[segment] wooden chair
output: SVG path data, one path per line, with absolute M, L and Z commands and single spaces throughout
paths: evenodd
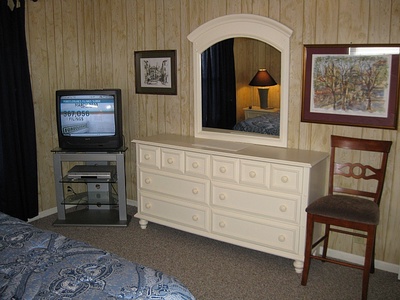
M 362 299 L 367 299 L 369 274 L 374 272 L 374 254 L 376 230 L 379 220 L 379 206 L 383 188 L 388 156 L 392 141 L 379 141 L 336 136 L 331 136 L 331 150 L 328 195 L 318 199 L 312 203 L 306 208 L 307 216 L 307 222 L 304 266 L 301 284 L 306 286 L 308 277 L 311 259 L 317 259 L 363 270 L 362 293 Z M 329 235 L 332 231 L 366 238 L 366 245 L 364 265 L 360 265 L 349 262 L 341 261 L 327 257 L 327 251 L 329 239 Z M 378 167 L 373 167 L 368 164 L 341 162 L 348 152 L 355 153 L 349 150 L 359 150 L 356 154 L 368 153 L 379 159 Z M 313 244 L 314 223 L 325 224 L 325 234 Z M 324 240 L 322 255 L 312 250 Z M 340 147 L 347 150 L 339 150 Z M 378 151 L 382 154 L 377 155 Z

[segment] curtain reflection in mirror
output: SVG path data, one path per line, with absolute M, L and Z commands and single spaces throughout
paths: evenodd
M 235 70 L 234 51 L 233 47 L 234 43 L 234 39 L 227 39 L 216 44 L 205 50 L 202 54 L 202 126 L 205 127 L 227 129 L 232 129 L 236 122 L 236 87 Z

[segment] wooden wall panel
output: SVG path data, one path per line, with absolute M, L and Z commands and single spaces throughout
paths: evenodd
M 233 14 L 242 13 L 246 13 L 246 9 L 242 9 L 242 5 L 247 7 L 248 2 L 252 3 L 250 2 L 252 1 L 243 1 L 244 2 L 243 5 L 241 0 L 227 0 L 229 1 L 229 5 L 227 5 L 227 14 Z M 265 2 L 267 2 L 266 0 Z
M 368 40 L 372 40 L 376 43 L 389 43 L 390 34 L 390 30 L 387 29 L 390 28 L 391 14 L 390 16 L 391 11 L 391 7 L 386 0 L 379 0 L 375 1 L 370 1 L 370 9 L 376 13 L 370 15 L 369 21 L 368 36 Z
M 40 210 L 55 207 L 53 178 L 51 149 L 57 145 L 55 110 L 55 90 L 66 88 L 91 88 L 118 87 L 122 89 L 125 140 L 128 146 L 126 169 L 127 193 L 129 199 L 136 199 L 136 176 L 134 147 L 128 142 L 134 138 L 161 133 L 193 134 L 192 46 L 186 36 L 204 22 L 223 15 L 237 13 L 251 13 L 266 16 L 279 21 L 293 30 L 291 40 L 289 128 L 289 147 L 294 148 L 329 151 L 330 134 L 393 140 L 394 144 L 389 159 L 389 167 L 381 207 L 381 223 L 378 228 L 377 245 L 377 259 L 392 263 L 399 264 L 400 254 L 400 241 L 397 237 L 397 229 L 400 225 L 400 204 L 398 198 L 400 191 L 400 146 L 398 142 L 399 131 L 304 123 L 300 123 L 302 94 L 303 54 L 303 44 L 356 43 L 400 43 L 400 0 L 291 0 L 285 1 L 271 0 L 109 0 L 56 0 L 52 1 L 27 1 L 26 26 L 35 112 L 38 147 Z M 135 94 L 134 55 L 135 50 L 176 49 L 178 65 L 178 95 L 168 96 Z M 364 246 L 356 240 L 336 237 L 333 241 L 334 248 L 360 255 Z
M 79 10 L 80 18 L 78 21 L 80 24 L 79 28 L 83 31 L 83 41 L 79 43 L 84 45 L 85 51 L 80 51 L 81 59 L 81 63 L 85 70 L 85 78 L 82 78 L 82 81 L 86 83 L 87 86 L 96 86 L 94 81 L 96 72 L 96 64 L 91 62 L 96 58 L 95 47 L 95 43 L 96 39 L 95 34 L 95 20 L 90 17 L 93 13 L 94 8 L 92 2 L 84 1 L 83 0 L 79 2 Z
M 390 23 L 389 27 L 390 35 L 390 43 L 400 43 L 400 36 L 399 32 L 400 24 L 400 17 L 399 19 L 400 11 L 400 0 L 392 0 L 391 3 Z M 383 29 L 388 31 L 388 28 Z
M 298 16 L 303 14 L 304 8 L 301 1 L 291 0 L 289 1 L 281 1 L 280 16 L 279 21 L 294 30 L 291 39 L 291 49 L 290 53 L 291 57 L 290 66 L 290 75 L 289 106 L 288 139 L 288 147 L 293 148 L 299 148 L 299 140 L 303 137 L 297 133 L 300 121 L 302 82 L 302 58 L 303 50 L 302 41 L 303 21 Z
M 163 33 L 165 37 L 164 49 L 177 49 L 177 60 L 178 64 L 177 71 L 177 80 L 180 82 L 182 65 L 180 62 L 180 57 L 184 55 L 181 51 L 181 43 L 186 42 L 185 40 L 181 40 L 181 35 L 180 18 L 175 17 L 180 14 L 180 0 L 171 0 L 165 1 L 164 8 L 164 20 Z M 178 95 L 170 95 L 164 96 L 165 100 L 165 114 L 166 118 L 165 123 L 165 131 L 174 134 L 181 134 L 182 128 L 181 117 L 176 117 L 182 115 L 182 111 L 180 99 Z M 181 87 L 181 82 L 179 84 L 179 91 Z
M 357 0 L 350 1 L 344 0 L 339 0 L 338 29 L 338 43 L 348 44 L 353 43 L 353 44 L 360 43 L 367 43 L 368 19 L 370 11 L 369 8 L 369 2 L 371 1 Z
M 55 203 L 51 196 L 54 195 L 54 187 L 49 186 L 53 181 L 48 179 L 53 177 L 52 166 L 52 158 L 50 150 L 53 148 L 52 142 L 56 136 L 53 131 L 52 122 L 53 113 L 52 108 L 54 107 L 51 102 L 45 100 L 49 93 L 48 86 L 48 76 L 55 70 L 49 68 L 47 55 L 46 31 L 46 11 L 44 3 L 33 8 L 34 13 L 27 16 L 27 27 L 34 27 L 42 29 L 34 32 L 27 37 L 27 42 L 28 51 L 30 52 L 29 59 L 31 74 L 35 71 L 42 76 L 32 76 L 31 79 L 33 98 L 35 113 L 35 119 L 42 121 L 35 124 L 37 135 L 38 158 L 37 162 L 38 166 L 38 189 L 39 195 L 50 195 L 50 197 L 40 197 L 39 210 L 45 209 L 49 207 L 54 207 Z M 29 51 L 29 49 L 33 49 L 36 51 Z
M 127 39 L 126 43 L 127 51 L 127 58 L 126 62 L 127 66 L 127 72 L 126 76 L 127 84 L 127 89 L 124 94 L 125 99 L 124 112 L 123 119 L 124 117 L 124 127 L 125 143 L 128 144 L 130 140 L 139 136 L 140 119 L 138 115 L 139 107 L 135 92 L 135 79 L 134 56 L 134 51 L 139 50 L 138 43 L 138 27 L 139 29 L 137 10 L 137 1 L 126 1 L 126 15 Z M 136 184 L 136 165 L 133 163 L 126 163 L 126 182 L 131 184 L 126 185 L 128 199 L 137 199 Z M 136 154 L 134 147 L 129 146 L 129 149 L 126 154 L 126 162 L 135 162 Z
M 191 69 L 187 67 L 191 62 L 191 50 L 190 43 L 186 36 L 192 31 L 189 30 L 190 26 L 190 15 L 187 13 L 181 13 L 181 18 L 179 19 L 180 33 L 180 48 L 177 54 L 178 68 L 178 80 L 179 84 L 178 91 L 181 110 L 181 134 L 186 135 L 192 135 L 192 122 L 194 113 L 190 87 L 191 85 Z M 188 12 L 189 7 L 189 3 L 185 1 L 186 2 L 180 2 L 180 12 Z M 174 13 L 173 15 L 170 17 L 174 17 Z

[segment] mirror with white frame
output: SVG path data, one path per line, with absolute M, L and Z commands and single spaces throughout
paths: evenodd
M 189 34 L 188 38 L 193 44 L 194 104 L 195 137 L 217 140 L 257 144 L 281 147 L 287 147 L 289 78 L 290 38 L 293 31 L 276 21 L 262 16 L 246 14 L 235 14 L 216 18 L 202 25 Z M 271 64 L 267 67 L 273 69 L 268 71 L 276 78 L 277 86 L 270 89 L 270 100 L 274 102 L 273 108 L 279 115 L 279 135 L 274 135 L 244 131 L 240 131 L 239 127 L 228 129 L 213 128 L 203 126 L 202 87 L 202 54 L 210 47 L 222 41 L 232 38 L 236 41 L 247 44 L 253 44 L 253 47 L 260 48 L 260 44 L 265 44 L 270 48 L 269 55 L 280 62 Z M 246 105 L 238 106 L 237 120 L 244 119 L 240 111 L 250 109 L 252 114 L 260 111 L 257 92 L 257 101 L 252 97 Z M 252 61 L 251 54 L 256 62 L 256 53 L 247 50 L 248 61 Z M 256 91 L 255 87 L 248 86 L 246 91 Z M 241 98 L 239 88 L 236 93 L 237 98 Z

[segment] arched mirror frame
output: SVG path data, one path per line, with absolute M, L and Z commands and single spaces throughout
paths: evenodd
M 290 60 L 290 37 L 293 31 L 277 21 L 261 16 L 249 14 L 233 14 L 216 18 L 205 23 L 197 28 L 188 35 L 188 39 L 193 43 L 193 65 L 194 87 L 194 123 L 195 137 L 217 140 L 240 142 L 281 147 L 287 147 L 288 127 L 289 68 Z M 260 134 L 253 134 L 230 130 L 212 131 L 204 130 L 202 124 L 202 106 L 201 83 L 201 54 L 208 48 L 218 42 L 227 39 L 236 37 L 244 37 L 259 40 L 272 46 L 281 52 L 281 76 L 280 99 L 280 133 L 279 137 L 273 137 Z

